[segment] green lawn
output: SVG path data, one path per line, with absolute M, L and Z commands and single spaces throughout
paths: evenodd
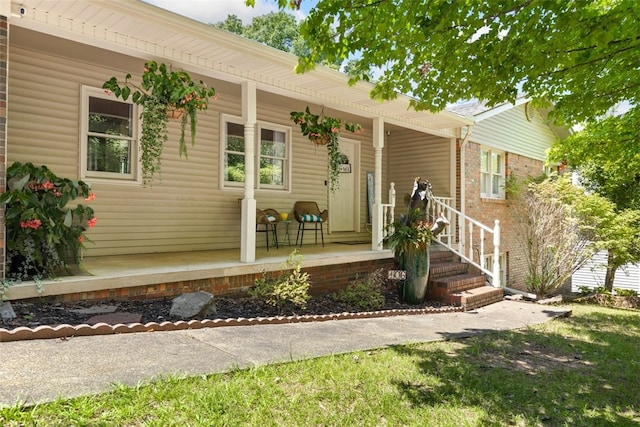
M 573 315 L 522 330 L 492 333 L 472 338 L 389 348 L 276 365 L 196 378 L 172 378 L 133 388 L 121 386 L 108 393 L 35 406 L 0 409 L 0 425 L 9 426 L 321 426 L 633 426 L 640 425 L 640 312 L 572 304 Z

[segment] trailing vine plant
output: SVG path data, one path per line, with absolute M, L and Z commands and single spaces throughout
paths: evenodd
M 170 117 L 181 119 L 180 126 L 179 155 L 187 157 L 187 147 L 185 141 L 187 122 L 189 122 L 192 146 L 195 142 L 197 122 L 197 112 L 208 108 L 210 98 L 217 99 L 215 88 L 208 88 L 203 81 L 195 82 L 186 71 L 169 71 L 164 63 L 159 64 L 154 61 L 150 61 L 145 64 L 142 76 L 142 82 L 139 86 L 131 82 L 131 74 L 126 75 L 124 82 L 120 83 L 115 76 L 103 84 L 103 88 L 112 92 L 115 96 L 126 100 L 131 96 L 133 102 L 143 107 L 140 116 L 142 123 L 142 134 L 140 140 L 143 183 L 151 183 L 153 176 L 161 171 L 161 157 L 164 145 L 168 140 L 168 121 Z
M 312 114 L 307 106 L 304 112 L 291 112 L 290 115 L 292 121 L 300 126 L 302 134 L 308 137 L 310 141 L 317 145 L 326 145 L 328 158 L 328 177 L 330 191 L 332 192 L 339 188 L 339 183 L 340 165 L 344 163 L 345 159 L 349 160 L 346 155 L 340 151 L 339 140 L 339 134 L 343 126 L 346 130 L 356 134 L 362 132 L 362 126 L 356 123 L 344 122 L 340 119 L 324 115 L 323 109 L 320 115 Z

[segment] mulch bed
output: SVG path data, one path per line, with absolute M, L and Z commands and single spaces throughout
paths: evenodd
M 88 301 L 73 303 L 52 303 L 37 299 L 12 301 L 11 304 L 17 317 L 10 320 L 0 320 L 0 329 L 11 330 L 20 326 L 31 328 L 46 325 L 54 327 L 60 325 L 81 325 L 96 314 L 80 314 L 72 311 L 98 305 L 116 305 L 118 313 L 134 313 L 142 315 L 141 323 L 158 322 L 173 322 L 185 319 L 170 316 L 172 297 L 167 299 L 114 301 Z M 290 308 L 283 311 L 252 298 L 228 298 L 216 297 L 215 302 L 217 312 L 215 316 L 195 317 L 185 320 L 225 319 L 307 315 L 320 315 L 340 313 L 355 313 L 367 311 L 354 306 L 337 302 L 328 296 L 312 296 L 305 310 Z M 384 293 L 386 304 L 379 310 L 438 308 L 444 308 L 448 306 L 432 301 L 427 301 L 420 305 L 411 305 L 403 303 L 398 300 L 397 292 L 388 291 Z

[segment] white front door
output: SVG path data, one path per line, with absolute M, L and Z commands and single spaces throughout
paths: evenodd
M 349 160 L 349 164 L 344 166 L 343 172 L 339 173 L 339 187 L 334 192 L 329 194 L 329 232 L 358 231 L 359 197 L 359 164 L 360 146 L 359 141 L 340 139 L 340 151 L 347 156 Z

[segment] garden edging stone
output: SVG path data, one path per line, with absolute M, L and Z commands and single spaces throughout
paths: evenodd
M 303 315 L 245 318 L 213 319 L 169 322 L 171 321 L 160 322 L 117 324 L 113 325 L 105 323 L 72 325 L 66 324 L 54 326 L 43 325 L 34 328 L 24 327 L 19 327 L 9 330 L 0 328 L 0 342 L 45 339 L 62 339 L 74 337 L 146 332 L 173 331 L 189 329 L 196 329 L 233 326 L 247 326 L 265 324 L 273 324 L 315 322 L 352 319 L 377 318 L 395 316 L 464 312 L 463 307 L 444 307 L 440 308 L 398 309 L 363 312 L 334 313 L 321 315 Z

